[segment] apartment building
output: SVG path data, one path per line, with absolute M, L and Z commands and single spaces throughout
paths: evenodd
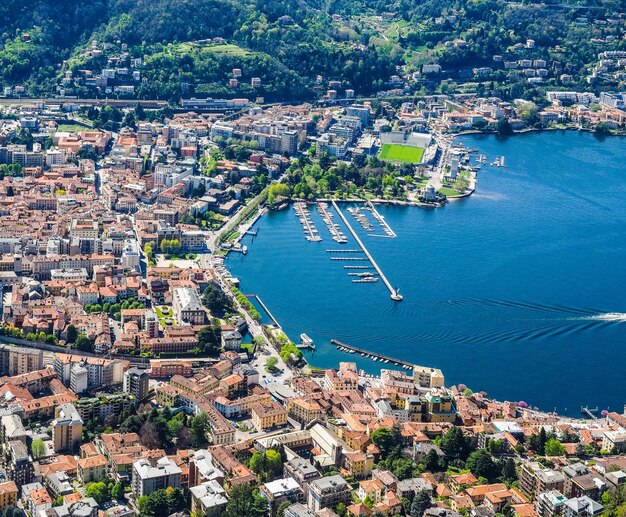
M 76 451 L 82 442 L 83 421 L 73 404 L 68 403 L 57 407 L 55 411 L 55 419 L 52 423 L 52 435 L 55 453 L 64 452 L 70 453 Z

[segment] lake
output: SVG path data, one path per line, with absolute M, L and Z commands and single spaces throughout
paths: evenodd
M 581 405 L 620 410 L 626 402 L 626 264 L 626 138 L 600 138 L 585 132 L 525 133 L 504 139 L 491 135 L 468 135 L 458 140 L 488 156 L 490 161 L 503 154 L 507 168 L 483 167 L 474 196 L 437 208 L 377 206 L 398 237 L 393 239 L 368 236 L 344 205 L 340 207 L 392 284 L 399 287 L 405 301 L 393 303 L 383 283 L 353 283 L 342 261 L 332 261 L 327 249 L 338 249 L 315 208 L 310 210 L 323 241 L 308 243 L 293 209 L 266 215 L 257 223 L 258 237 L 245 236 L 248 255 L 231 254 L 226 263 L 233 275 L 240 279 L 242 292 L 258 294 L 293 341 L 304 331 L 316 342 L 317 350 L 306 356 L 315 367 L 336 367 L 340 360 L 354 360 L 365 370 L 377 374 L 382 364 L 335 350 L 330 338 L 444 371 L 447 385 L 462 383 L 476 391 L 483 390 L 496 399 L 521 401 L 561 413 L 578 414 Z M 354 238 L 344 248 L 357 248 Z

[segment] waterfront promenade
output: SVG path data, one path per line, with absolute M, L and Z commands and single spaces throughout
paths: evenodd
M 400 301 L 404 298 L 399 293 L 397 289 L 393 287 L 386 277 L 383 272 L 357 234 L 339 208 L 335 200 L 331 200 L 332 205 L 337 212 L 349 231 L 372 265 L 391 294 L 391 299 L 395 301 Z

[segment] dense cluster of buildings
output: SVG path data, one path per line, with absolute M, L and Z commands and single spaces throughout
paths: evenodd
M 6 345 L 0 351 L 3 376 L 0 380 L 0 508 L 18 504 L 36 516 L 95 516 L 113 506 L 115 512 L 104 515 L 133 515 L 137 499 L 167 488 L 189 490 L 190 510 L 217 517 L 228 505 L 233 489 L 242 484 L 257 486 L 273 517 L 279 510 L 291 516 L 334 516 L 338 506 L 350 516 L 406 514 L 406 502 L 426 493 L 431 501 L 426 517 L 494 517 L 506 508 L 519 517 L 592 517 L 603 512 L 602 495 L 626 483 L 626 414 L 608 413 L 600 419 L 583 421 L 539 412 L 521 404 L 495 401 L 460 387 L 445 388 L 441 370 L 416 366 L 411 372 L 383 369 L 377 378 L 358 372 L 355 363 L 340 363 L 339 368 L 317 371 L 311 376 L 293 375 L 282 383 L 267 382 L 236 353 L 226 351 L 215 362 L 202 365 L 183 360 L 155 360 L 141 368 L 131 367 L 128 361 L 31 350 Z M 440 439 L 456 426 L 479 447 L 505 458 L 515 458 L 517 484 L 483 480 L 470 472 L 424 472 L 412 478 L 380 467 L 381 453 L 375 434 L 381 428 L 398 430 L 403 455 L 418 464 L 432 451 L 443 457 Z M 153 395 L 151 406 L 207 417 L 206 448 L 171 447 L 166 450 L 146 445 L 146 438 L 137 433 L 112 431 L 87 442 L 83 430 L 95 419 L 114 426 L 117 418 Z M 542 430 L 562 441 L 563 454 L 538 463 L 521 445 Z M 254 453 L 264 454 L 271 449 L 281 451 L 284 466 L 269 480 L 264 482 L 243 458 Z M 85 488 L 102 480 L 128 486 L 128 499 L 116 500 L 104 506 L 85 494 Z M 580 460 L 589 448 L 605 453 L 593 461 Z M 22 355 L 29 357 L 29 362 L 16 362 Z

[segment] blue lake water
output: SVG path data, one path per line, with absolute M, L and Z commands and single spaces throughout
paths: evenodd
M 420 364 L 442 368 L 448 385 L 462 383 L 502 400 L 523 400 L 544 409 L 577 415 L 581 406 L 621 409 L 626 402 L 626 138 L 608 138 L 601 140 L 590 134 L 573 132 L 547 132 L 519 135 L 505 139 L 482 135 L 462 137 L 461 141 L 491 158 L 504 154 L 507 168 L 483 167 L 475 195 L 438 209 L 381 206 L 377 208 L 399 237 L 392 239 L 369 237 L 342 204 L 342 210 L 392 284 L 399 287 L 405 300 L 395 304 L 383 284 L 353 284 L 342 261 L 332 261 L 326 250 L 341 247 L 333 241 L 315 209 L 311 210 L 323 241 L 307 242 L 293 209 L 267 215 L 257 223 L 258 237 L 245 237 L 248 255 L 235 254 L 227 259 L 228 268 L 240 279 L 242 292 L 258 294 L 293 341 L 304 331 L 314 339 L 318 349 L 308 357 L 314 366 L 333 367 L 341 360 L 354 360 L 365 370 L 378 373 L 382 364 L 338 351 L 330 343 L 331 338 Z M 357 248 L 353 238 L 345 248 Z

